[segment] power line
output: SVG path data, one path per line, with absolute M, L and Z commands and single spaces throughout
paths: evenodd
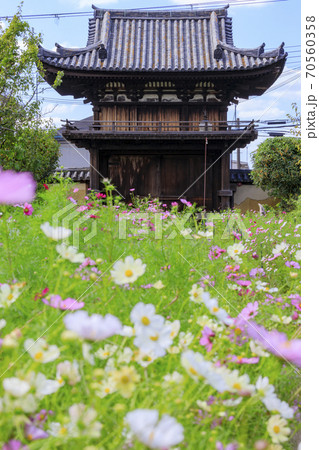
M 140 8 L 136 8 L 130 9 L 134 11 L 154 10 L 167 9 L 168 10 L 176 8 L 181 9 L 181 8 L 200 9 L 210 6 L 214 6 L 221 7 L 225 5 L 225 0 L 217 0 L 213 2 L 200 3 L 192 4 L 161 6 L 157 6 Z M 73 17 L 75 18 L 79 17 L 92 16 L 92 11 L 88 12 L 77 12 L 55 13 L 37 14 L 21 15 L 20 17 L 25 20 L 30 19 L 46 19 L 50 18 L 57 19 L 69 17 Z M 241 0 L 237 1 L 235 0 L 231 0 L 227 3 L 232 6 L 237 6 L 257 4 L 274 3 L 287 1 L 289 0 L 259 0 L 253 1 Z M 0 20 L 11 19 L 15 16 L 0 16 Z M 113 11 L 110 8 L 109 11 Z

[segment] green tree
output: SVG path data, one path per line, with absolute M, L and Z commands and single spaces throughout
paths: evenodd
M 37 97 L 39 82 L 44 84 L 42 65 L 37 56 L 39 46 L 41 42 L 41 36 L 34 33 L 28 24 L 21 19 L 21 13 L 22 5 L 20 5 L 16 15 L 0 27 L 0 165 L 5 169 L 13 169 L 23 171 L 32 171 L 39 182 L 55 169 L 58 160 L 59 150 L 54 137 L 54 130 L 50 121 L 45 121 L 41 115 L 41 103 Z M 43 164 L 43 170 L 38 166 Z
M 301 189 L 301 172 L 300 167 L 301 151 L 300 138 L 292 137 L 267 138 L 257 149 L 252 155 L 253 167 L 251 174 L 254 184 L 266 191 L 271 195 L 276 197 L 282 200 L 283 204 L 287 204 L 299 196 Z

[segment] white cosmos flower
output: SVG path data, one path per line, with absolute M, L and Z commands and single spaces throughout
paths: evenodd
M 0 330 L 5 327 L 7 322 L 6 321 L 5 319 L 0 319 Z
M 274 255 L 278 254 L 282 254 L 280 253 L 284 252 L 288 249 L 289 245 L 288 245 L 284 242 L 280 243 L 282 244 L 277 244 L 272 251 L 272 252 Z
M 61 257 L 70 261 L 73 263 L 82 263 L 85 259 L 85 255 L 82 253 L 77 253 L 78 249 L 76 247 L 72 246 L 67 246 L 67 245 L 63 243 L 61 244 L 56 246 L 57 253 L 58 252 L 61 256 Z
M 147 328 L 158 327 L 162 327 L 164 323 L 164 317 L 156 314 L 155 310 L 155 306 L 152 304 L 145 304 L 139 301 L 133 308 L 130 314 L 130 318 L 133 323 L 136 330 L 136 334 Z
M 140 365 L 143 367 L 147 367 L 150 364 L 155 360 L 157 359 L 157 356 L 153 353 L 155 352 L 151 351 L 148 353 L 143 352 L 142 350 L 138 349 L 138 350 L 134 355 L 134 361 L 135 361 Z
M 187 236 L 192 233 L 192 229 L 188 228 L 182 230 L 180 230 L 180 234 L 183 236 Z
M 6 378 L 3 380 L 3 384 L 4 390 L 15 397 L 21 397 L 25 395 L 30 389 L 31 387 L 29 383 L 19 378 L 15 377 L 10 377 L 12 378 Z
M 205 237 L 209 239 L 209 238 L 213 237 L 214 233 L 211 231 L 203 231 L 199 230 L 197 234 L 200 236 Z
M 33 384 L 36 389 L 36 397 L 41 400 L 44 396 L 49 395 L 56 392 L 61 386 L 61 385 L 58 380 L 50 380 L 46 378 L 44 374 L 40 373 L 37 373 L 33 381 Z
M 253 353 L 258 356 L 263 357 L 269 357 L 270 354 L 264 350 L 261 346 L 258 345 L 255 341 L 251 340 L 249 343 L 250 348 L 252 352 Z
M 225 380 L 228 386 L 228 391 L 231 392 L 236 393 L 240 395 L 245 394 L 250 394 L 254 392 L 255 390 L 255 386 L 251 384 L 249 384 L 250 382 L 249 376 L 247 374 L 241 375 L 239 375 L 239 370 L 235 370 L 228 373 L 226 373 Z
M 91 345 L 85 342 L 83 342 L 82 347 L 82 353 L 84 360 L 88 362 L 90 365 L 94 365 L 95 363 L 94 355 L 91 353 L 92 347 Z
M 60 353 L 59 348 L 55 345 L 49 345 L 44 338 L 40 338 L 36 340 L 29 338 L 24 343 L 24 347 L 31 357 L 37 362 L 43 363 L 47 363 L 53 361 L 59 357 Z
M 165 285 L 161 282 L 163 281 L 159 280 L 153 284 L 153 287 L 158 290 L 159 290 L 165 287 Z
M 105 360 L 109 358 L 111 356 L 117 351 L 118 347 L 117 345 L 108 344 L 104 344 L 106 345 L 102 348 L 99 348 L 95 353 L 95 355 L 98 359 Z
M 121 353 L 119 355 L 117 359 L 118 364 L 123 364 L 123 363 L 127 364 L 131 361 L 133 356 L 133 352 L 131 348 L 129 347 L 125 347 Z
M 134 345 L 138 347 L 142 351 L 148 354 L 148 353 L 153 352 L 156 357 L 160 357 L 166 355 L 166 350 L 170 347 L 172 343 L 171 332 L 171 327 L 166 325 L 155 327 L 156 326 L 147 327 L 135 336 Z
M 72 363 L 70 361 L 66 360 L 58 364 L 57 367 L 56 376 L 57 380 L 62 387 L 66 380 L 68 384 L 72 386 L 79 382 L 81 378 L 79 371 L 79 366 L 78 362 L 74 360 Z
M 265 377 L 259 376 L 256 383 L 256 389 L 258 393 L 261 397 L 268 397 L 274 395 L 274 386 L 269 384 L 269 380 L 268 377 Z
M 233 321 L 233 319 L 229 317 L 228 313 L 222 308 L 219 307 L 217 299 L 213 298 L 210 298 L 208 293 L 207 292 L 203 294 L 203 301 L 205 305 L 213 315 L 215 315 L 218 319 L 218 320 L 226 325 L 232 325 Z
M 20 290 L 23 285 L 22 283 L 18 283 L 11 285 L 5 283 L 0 285 L 0 308 L 8 307 L 9 306 L 16 301 L 20 294 Z
M 113 279 L 116 284 L 121 285 L 134 282 L 139 277 L 145 273 L 146 264 L 142 263 L 141 259 L 135 259 L 131 256 L 127 256 L 124 261 L 122 260 L 117 261 L 113 266 L 113 270 L 111 270 L 111 275 Z
M 199 377 L 204 377 L 205 379 L 210 368 L 210 364 L 205 359 L 201 353 L 190 351 L 192 350 L 188 350 L 183 352 L 181 356 L 181 361 L 182 365 L 193 379 L 198 382 Z
M 302 260 L 301 259 L 301 250 L 297 250 L 295 253 L 295 259 L 298 261 Z
M 77 335 L 85 339 L 97 341 L 103 340 L 116 334 L 120 334 L 122 330 L 122 325 L 118 318 L 110 314 L 106 314 L 104 317 L 98 314 L 94 314 L 89 316 L 87 312 L 82 310 L 83 311 L 77 311 L 66 315 L 63 320 L 65 324 L 66 328 L 77 333 Z
M 95 421 L 97 413 L 94 409 L 83 404 L 74 404 L 69 408 L 69 412 L 71 421 L 69 422 L 68 426 L 69 435 L 73 437 L 80 437 L 84 436 L 96 438 L 100 437 L 103 425 L 99 421 Z
M 182 425 L 177 422 L 175 418 L 165 414 L 159 419 L 159 414 L 157 410 L 137 409 L 130 412 L 125 416 L 125 419 L 133 433 L 141 443 L 152 449 L 158 449 L 169 448 L 183 441 L 184 437 L 184 430 Z
M 281 415 L 274 415 L 268 420 L 267 429 L 268 432 L 274 444 L 279 444 L 282 442 L 286 442 L 287 440 L 291 430 L 287 426 L 287 421 L 284 419 L 279 416 Z
M 173 372 L 173 373 L 165 375 L 163 378 L 164 380 L 162 384 L 162 385 L 164 389 L 167 388 L 174 386 L 172 385 L 181 384 L 184 380 L 184 376 L 178 372 L 176 371 Z
M 198 303 L 202 302 L 202 296 L 204 292 L 204 290 L 202 287 L 198 287 L 197 284 L 193 284 L 192 287 L 191 291 L 189 291 L 190 299 L 192 301 L 196 303 Z
M 46 222 L 40 226 L 41 230 L 43 231 L 46 236 L 56 241 L 61 240 L 67 238 L 71 235 L 72 231 L 63 227 L 54 227 L 50 226 L 49 222 Z
M 243 251 L 245 248 L 243 244 L 237 243 L 231 246 L 228 246 L 227 250 L 227 254 L 232 258 L 236 260 Z
M 289 406 L 287 402 L 282 401 L 274 394 L 270 395 L 268 395 L 263 399 L 262 400 L 268 411 L 275 412 L 279 412 L 282 417 L 286 419 L 292 419 L 294 414 L 294 410 L 290 407 Z

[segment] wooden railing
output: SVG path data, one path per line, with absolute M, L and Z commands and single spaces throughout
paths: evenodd
M 82 121 L 73 121 L 65 120 L 65 130 L 70 131 L 77 130 L 83 132 L 105 131 L 115 133 L 127 132 L 138 133 L 169 133 L 184 132 L 188 133 L 199 132 L 207 133 L 219 131 L 235 131 L 239 133 L 243 133 L 247 130 L 254 130 L 255 125 L 254 121 L 241 121 L 239 125 L 237 121 L 213 121 L 203 120 L 199 122 L 181 121 Z

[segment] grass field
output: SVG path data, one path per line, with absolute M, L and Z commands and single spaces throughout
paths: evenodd
M 31 207 L 2 205 L 0 223 L 0 325 L 1 329 L 0 442 L 5 450 L 22 448 L 39 449 L 169 449 L 297 449 L 300 424 L 300 218 L 298 213 L 269 212 L 264 216 L 251 212 L 241 215 L 239 211 L 205 215 L 187 202 L 167 207 L 149 199 L 133 198 L 130 207 L 111 198 L 111 187 L 107 186 L 107 197 L 91 195 L 81 203 L 72 199 L 72 184 L 58 184 L 40 192 Z

